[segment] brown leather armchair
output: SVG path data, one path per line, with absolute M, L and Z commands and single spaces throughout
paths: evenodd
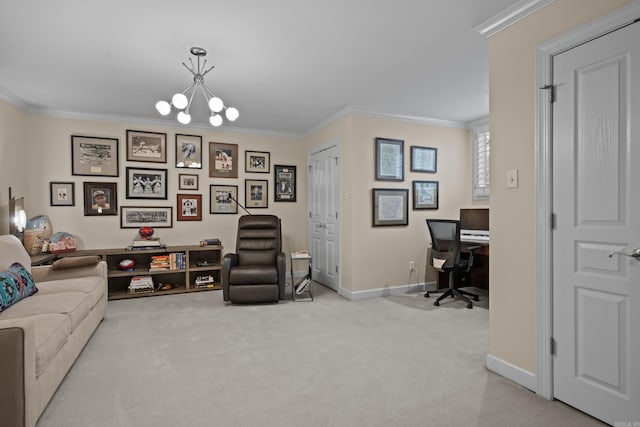
M 223 257 L 222 272 L 223 300 L 237 303 L 277 302 L 285 297 L 286 271 L 286 257 L 282 251 L 281 222 L 279 218 L 273 215 L 246 215 L 239 218 L 236 247 L 236 253 L 228 253 Z

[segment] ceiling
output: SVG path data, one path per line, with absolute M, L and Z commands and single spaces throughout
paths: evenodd
M 466 123 L 488 115 L 488 41 L 473 28 L 518 2 L 514 0 L 276 0 L 191 0 L 164 2 L 153 0 L 117 0 L 98 2 L 83 0 L 42 1 L 23 0 L 13 3 L 0 17 L 0 96 L 30 112 L 67 116 L 168 124 L 189 128 L 208 127 L 208 110 L 200 93 L 193 100 L 191 125 L 179 125 L 173 115 L 163 119 L 155 110 L 155 103 L 187 88 L 193 77 L 181 64 L 190 58 L 189 48 L 196 46 L 206 48 L 208 65 L 216 65 L 204 81 L 229 106 L 237 107 L 241 115 L 234 123 L 224 122 L 222 130 L 304 135 L 339 113 L 349 111 Z

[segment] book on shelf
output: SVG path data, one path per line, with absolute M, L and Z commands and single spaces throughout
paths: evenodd
M 195 283 L 193 287 L 195 289 L 211 288 L 215 288 L 216 286 L 217 285 L 213 282 L 209 282 L 207 283 Z
M 309 285 L 311 281 L 312 280 L 308 277 L 306 277 L 296 286 L 295 291 L 297 295 L 299 295 L 306 290 L 306 289 Z

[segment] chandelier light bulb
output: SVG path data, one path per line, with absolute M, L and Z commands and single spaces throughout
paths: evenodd
M 221 111 L 222 110 L 224 106 L 223 102 L 220 98 L 216 97 L 212 97 L 209 101 L 208 104 L 211 111 L 216 112 L 216 113 Z
M 236 108 L 232 107 L 226 109 L 226 116 L 229 121 L 235 121 L 239 116 L 239 112 Z
M 182 124 L 189 124 L 191 120 L 191 116 L 189 114 L 182 111 L 177 114 L 177 120 Z
M 156 103 L 155 107 L 158 112 L 162 115 L 165 116 L 169 114 L 171 110 L 171 107 L 169 103 L 165 101 L 160 101 Z
M 172 98 L 172 104 L 178 109 L 182 109 L 186 108 L 188 104 L 188 100 L 186 96 L 185 95 L 181 93 L 176 93 Z
M 217 127 L 221 125 L 223 121 L 223 117 L 218 114 L 214 115 L 212 115 L 209 120 L 211 125 L 215 127 Z

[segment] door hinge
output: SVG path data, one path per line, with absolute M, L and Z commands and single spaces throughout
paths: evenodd
M 335 219 L 338 219 L 338 212 L 335 212 Z
M 309 211 L 309 218 L 312 218 L 312 213 L 313 212 Z
M 335 268 L 335 272 L 338 273 L 338 267 L 336 264 Z
M 549 220 L 549 224 L 552 230 L 556 228 L 556 214 L 552 212 L 550 214 Z
M 554 103 L 555 101 L 555 86 L 551 84 L 548 84 L 540 88 L 542 90 L 549 90 L 550 92 L 550 103 Z
M 338 157 L 334 157 L 335 163 L 337 166 L 338 164 Z
M 550 353 L 551 355 L 555 355 L 556 353 L 556 342 L 554 338 L 550 338 Z

